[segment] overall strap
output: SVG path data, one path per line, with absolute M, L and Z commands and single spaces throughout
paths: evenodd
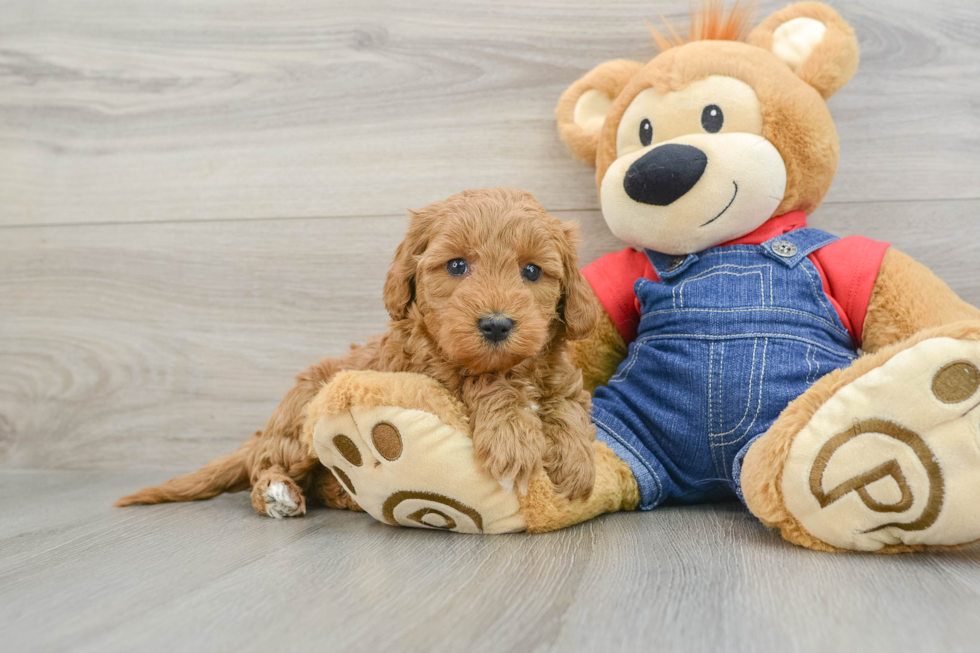
M 660 280 L 667 280 L 678 276 L 684 272 L 692 265 L 700 259 L 696 254 L 680 255 L 671 255 L 665 254 L 648 249 L 643 250 Z
M 760 247 L 762 253 L 790 268 L 795 267 L 808 255 L 821 248 L 838 240 L 838 237 L 818 229 L 808 228 L 801 228 L 777 236 L 763 243 Z

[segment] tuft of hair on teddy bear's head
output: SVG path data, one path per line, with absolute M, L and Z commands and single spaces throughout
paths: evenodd
M 613 233 L 629 244 L 669 254 L 689 254 L 749 234 L 772 217 L 798 210 L 809 214 L 819 206 L 833 181 L 839 153 L 838 137 L 825 101 L 853 76 L 860 56 L 853 30 L 832 8 L 817 2 L 799 2 L 773 14 L 748 33 L 749 11 L 736 4 L 727 15 L 718 0 L 707 0 L 703 9 L 692 14 L 691 36 L 686 40 L 668 25 L 668 36 L 650 27 L 662 52 L 646 64 L 623 60 L 607 61 L 592 70 L 565 90 L 556 109 L 560 135 L 573 154 L 594 166 L 603 215 Z

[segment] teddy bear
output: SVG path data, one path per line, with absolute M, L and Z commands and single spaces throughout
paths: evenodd
M 830 187 L 838 160 L 838 137 L 825 101 L 855 74 L 860 54 L 854 32 L 836 11 L 818 2 L 803 2 L 775 12 L 747 34 L 748 15 L 737 8 L 725 16 L 713 2 L 693 19 L 691 39 L 656 34 L 662 52 L 645 64 L 621 59 L 600 64 L 564 91 L 556 110 L 559 133 L 573 155 L 594 166 L 602 213 L 611 231 L 630 246 L 583 268 L 603 318 L 591 337 L 570 343 L 570 354 L 593 394 L 596 482 L 589 499 L 570 502 L 540 473 L 522 493 L 497 484 L 475 464 L 465 413 L 445 401 L 438 383 L 416 375 L 346 371 L 324 387 L 308 409 L 304 435 L 321 462 L 343 475 L 358 506 L 385 523 L 468 532 L 550 531 L 609 512 L 654 509 L 665 502 L 710 502 L 736 497 L 766 526 L 777 528 L 788 542 L 815 550 L 889 553 L 958 546 L 980 539 L 980 314 L 926 268 L 887 244 L 856 236 L 841 239 L 806 225 Z M 391 460 L 373 443 L 372 426 L 382 422 L 393 427 L 400 457 Z M 334 444 L 338 433 L 349 435 L 358 465 Z

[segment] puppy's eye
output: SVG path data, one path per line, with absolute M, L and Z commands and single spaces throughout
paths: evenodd
M 716 133 L 721 130 L 724 122 L 724 116 L 721 108 L 713 104 L 705 107 L 702 112 L 701 123 L 704 130 L 709 133 Z
M 641 143 L 644 147 L 648 146 L 651 144 L 653 136 L 653 129 L 651 121 L 645 118 L 640 124 L 639 131 L 639 135 Z
M 465 275 L 468 269 L 467 262 L 461 258 L 457 258 L 449 261 L 446 265 L 447 270 L 450 275 L 459 277 Z
M 532 264 L 527 264 L 522 269 L 521 273 L 522 277 L 528 281 L 535 282 L 539 280 L 541 276 L 541 269 L 539 266 Z

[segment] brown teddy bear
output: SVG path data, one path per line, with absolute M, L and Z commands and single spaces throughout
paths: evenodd
M 711 8 L 695 18 L 690 40 L 659 38 L 663 52 L 646 64 L 620 60 L 601 64 L 565 91 L 556 110 L 561 137 L 576 156 L 594 165 L 603 214 L 612 231 L 633 247 L 607 256 L 582 270 L 606 313 L 592 337 L 570 345 L 594 395 L 592 417 L 597 429 L 595 488 L 589 500 L 572 502 L 557 495 L 544 475 L 536 477 L 525 496 L 496 491 L 467 456 L 464 418 L 420 405 L 398 408 L 398 390 L 427 380 L 355 372 L 326 387 L 310 409 L 306 432 L 321 459 L 330 465 L 344 462 L 329 443 L 341 420 L 352 413 L 364 435 L 378 417 L 400 424 L 406 451 L 418 444 L 420 462 L 399 468 L 398 478 L 372 479 L 370 465 L 346 470 L 369 495 L 354 498 L 374 516 L 386 522 L 482 531 L 557 529 L 613 510 L 652 509 L 663 501 L 702 502 L 737 495 L 763 523 L 779 528 L 788 541 L 814 549 L 892 552 L 958 545 L 980 539 L 980 310 L 963 302 L 927 269 L 886 244 L 858 237 L 840 239 L 805 225 L 831 185 L 838 158 L 838 140 L 825 100 L 846 83 L 858 67 L 858 46 L 852 30 L 834 10 L 810 1 L 774 13 L 742 39 L 747 17 L 737 10 L 725 16 Z M 429 524 L 400 518 L 389 497 L 406 497 L 406 487 L 437 497 Z M 442 473 L 469 464 L 469 479 L 480 479 L 491 500 L 455 500 L 459 488 L 476 485 Z M 455 456 L 424 455 L 440 450 L 431 440 L 440 428 L 444 439 L 464 448 Z M 427 415 L 432 424 L 419 428 L 398 413 Z M 420 498 L 401 511 L 426 512 Z
M 858 65 L 858 46 L 851 28 L 829 6 L 807 1 L 776 12 L 739 42 L 746 20 L 737 10 L 725 17 L 712 5 L 693 21 L 691 42 L 659 38 L 663 52 L 646 65 L 618 60 L 599 65 L 565 91 L 556 110 L 561 135 L 573 153 L 595 166 L 603 214 L 613 233 L 636 247 L 603 258 L 583 270 L 608 314 L 598 341 L 578 354 L 603 363 L 589 368 L 592 385 L 604 381 L 614 362 L 620 368 L 594 397 L 593 418 L 600 436 L 631 468 L 640 486 L 640 508 L 650 508 L 664 500 L 703 501 L 734 492 L 765 523 L 779 527 L 788 540 L 817 549 L 901 551 L 928 545 L 954 545 L 980 538 L 980 513 L 971 507 L 980 496 L 980 410 L 980 311 L 966 304 L 927 269 L 885 244 L 858 237 L 841 239 L 806 227 L 806 216 L 818 208 L 835 174 L 839 143 L 825 101 L 851 78 Z

